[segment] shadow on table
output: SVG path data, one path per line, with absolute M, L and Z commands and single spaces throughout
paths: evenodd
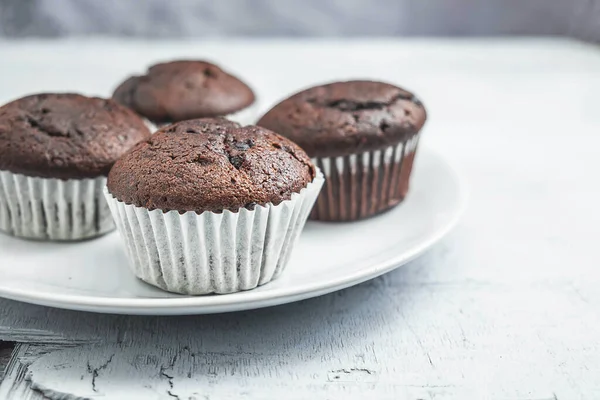
M 371 329 L 390 317 L 398 315 L 398 309 L 403 307 L 403 301 L 414 302 L 419 300 L 418 296 L 414 296 L 410 293 L 419 292 L 432 269 L 455 243 L 448 243 L 452 235 L 423 256 L 383 276 L 343 290 L 311 299 L 285 305 L 254 310 L 221 314 L 186 316 L 141 316 L 105 315 L 63 310 L 20 304 L 6 300 L 5 312 L 11 316 L 10 308 L 18 305 L 20 313 L 27 312 L 23 317 L 23 324 L 37 330 L 51 329 L 58 337 L 80 341 L 134 343 L 141 339 L 146 340 L 172 338 L 182 345 L 196 341 L 200 336 L 203 343 L 228 342 L 242 344 L 260 341 L 271 347 L 288 344 L 292 341 L 302 341 L 309 337 L 334 335 L 350 329 L 360 336 L 367 337 Z M 39 326 L 42 321 L 50 321 L 52 326 Z M 2 323 L 0 319 L 0 339 L 2 331 Z

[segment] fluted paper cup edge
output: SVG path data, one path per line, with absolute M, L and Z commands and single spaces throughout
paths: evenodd
M 106 177 L 74 179 L 63 179 L 34 177 L 16 173 L 5 170 L 0 170 L 0 230 L 10 235 L 30 239 L 56 241 L 74 241 L 88 239 L 100 236 L 111 231 L 115 228 L 110 211 L 103 195 L 102 189 L 106 184 Z
M 313 157 L 312 162 L 317 166 L 322 169 L 326 180 L 324 187 L 317 201 L 310 219 L 322 221 L 353 221 L 367 218 L 389 209 L 401 202 L 403 198 L 399 193 L 402 175 L 408 172 L 406 179 L 410 179 L 410 171 L 404 171 L 404 161 L 409 157 L 414 160 L 420 136 L 419 132 L 409 138 L 397 144 L 374 150 L 334 157 Z M 413 169 L 411 160 L 410 169 Z
M 174 211 L 150 210 L 120 201 L 104 187 L 104 193 L 125 246 L 131 269 L 136 276 L 146 282 L 167 291 L 183 294 L 196 295 L 216 293 L 223 294 L 253 289 L 278 277 L 285 268 L 314 203 L 324 182 L 323 174 L 318 170 L 316 177 L 304 189 L 277 205 L 258 205 L 252 210 L 243 208 L 235 212 L 225 210 L 220 213 L 206 211 L 199 214 L 193 211 L 181 213 Z

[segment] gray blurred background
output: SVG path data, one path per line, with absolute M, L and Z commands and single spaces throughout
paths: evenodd
M 161 37 L 271 36 L 379 36 L 416 35 L 565 35 L 590 40 L 600 41 L 600 0 L 0 0 L 0 36 L 12 38 L 25 37 L 52 37 L 102 35 L 108 36 Z

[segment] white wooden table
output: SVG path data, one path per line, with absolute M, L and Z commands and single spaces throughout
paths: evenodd
M 420 94 L 431 112 L 422 143 L 441 152 L 459 169 L 470 189 L 470 203 L 463 221 L 453 234 L 421 258 L 385 276 L 343 291 L 290 305 L 233 314 L 180 317 L 138 317 L 84 314 L 0 300 L 0 340 L 18 342 L 0 389 L 0 399 L 250 399 L 367 398 L 390 399 L 600 399 L 600 67 L 600 48 L 566 40 L 509 39 L 503 40 L 318 41 L 130 43 L 101 41 L 37 42 L 0 42 L 0 100 L 4 101 L 35 90 L 77 90 L 87 93 L 101 81 L 106 87 L 105 96 L 136 62 L 141 67 L 157 59 L 206 56 L 238 71 L 258 89 L 264 108 L 287 93 L 312 83 L 351 77 L 373 77 L 403 84 Z M 103 63 L 107 75 L 90 77 L 86 87 L 86 64 Z

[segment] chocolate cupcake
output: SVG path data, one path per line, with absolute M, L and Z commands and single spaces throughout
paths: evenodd
M 118 158 L 137 143 L 148 138 L 151 134 L 141 119 L 130 110 L 110 100 L 86 97 L 76 94 L 36 94 L 19 99 L 0 107 L 0 230 L 15 236 L 35 239 L 58 240 L 76 240 L 94 237 L 115 229 L 110 212 L 102 194 L 108 172 Z
M 419 133 L 425 122 L 426 114 L 424 106 L 412 93 L 390 84 L 371 81 L 350 81 L 333 83 L 307 89 L 288 98 L 275 106 L 261 118 L 257 124 L 287 137 L 302 147 L 325 174 L 326 182 L 311 215 L 312 219 L 328 221 L 350 221 L 369 217 L 398 205 L 405 197 L 408 191 L 410 176 L 419 138 Z
M 244 82 L 222 70 L 216 65 L 203 61 L 175 61 L 152 65 L 144 76 L 132 76 L 119 85 L 114 92 L 113 99 L 122 104 L 129 107 L 152 123 L 158 126 L 190 119 L 223 116 L 245 123 L 251 122 L 254 117 L 252 106 L 255 101 L 254 93 Z
M 186 294 L 228 293 L 255 288 L 276 278 L 284 268 L 324 181 L 306 154 L 294 143 L 266 129 L 254 126 L 243 126 L 221 118 L 189 120 L 164 127 L 119 160 L 109 172 L 106 196 L 124 241 L 133 271 L 140 279 L 168 291 Z

